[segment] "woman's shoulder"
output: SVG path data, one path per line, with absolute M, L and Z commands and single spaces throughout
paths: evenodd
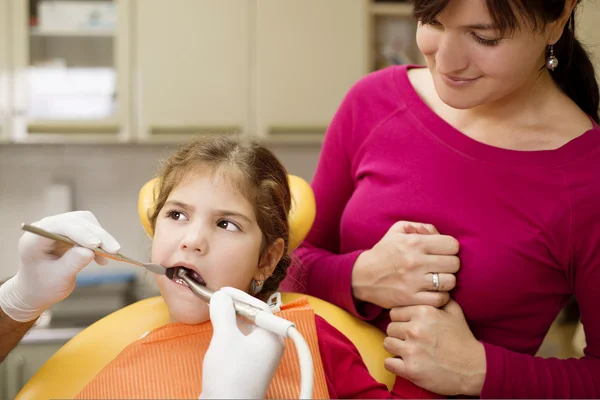
M 414 66 L 410 65 L 394 65 L 371 72 L 359 79 L 351 88 L 349 92 L 349 97 L 360 98 L 368 98 L 379 97 L 392 98 L 396 100 L 398 95 L 409 89 L 411 84 L 408 78 L 408 72 L 413 70 Z
M 342 120 L 347 116 L 353 116 L 349 119 L 356 124 L 354 131 L 362 132 L 362 135 L 356 136 L 356 141 L 360 142 L 382 121 L 387 119 L 392 115 L 407 108 L 409 104 L 414 103 L 413 99 L 417 96 L 409 81 L 407 73 L 410 68 L 408 64 L 388 67 L 369 73 L 356 82 L 349 90 L 337 111 L 336 116 Z

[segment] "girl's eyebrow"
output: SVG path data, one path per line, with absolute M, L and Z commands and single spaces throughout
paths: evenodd
M 245 220 L 250 223 L 252 223 L 252 221 L 249 217 L 244 214 L 243 213 L 230 210 L 221 209 L 217 209 L 213 211 L 216 215 L 218 215 L 224 217 L 236 217 L 241 218 Z
M 165 201 L 165 206 L 170 205 L 180 208 L 186 211 L 191 211 L 195 208 L 194 207 L 185 203 L 181 201 L 175 200 L 170 200 L 166 202 Z

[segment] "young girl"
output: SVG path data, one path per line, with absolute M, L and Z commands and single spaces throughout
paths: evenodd
M 228 286 L 242 290 L 265 300 L 278 289 L 290 263 L 287 253 L 289 230 L 287 217 L 291 206 L 291 197 L 286 170 L 271 152 L 253 141 L 242 142 L 226 137 L 193 140 L 167 160 L 160 176 L 156 206 L 150 218 L 153 229 L 152 261 L 168 268 L 184 269 L 198 281 L 215 290 Z M 130 345 L 79 393 L 78 398 L 197 398 L 202 388 L 202 362 L 212 335 L 208 305 L 193 294 L 176 272 L 173 279 L 157 275 L 156 280 L 170 313 L 170 323 L 149 333 Z M 282 308 L 281 316 L 295 322 L 309 343 L 314 337 L 315 397 L 347 398 L 432 397 L 429 393 L 402 379 L 398 379 L 392 392 L 371 377 L 356 348 L 345 336 L 311 311 L 305 300 Z M 299 372 L 293 344 L 288 344 L 266 397 L 293 397 L 298 395 Z

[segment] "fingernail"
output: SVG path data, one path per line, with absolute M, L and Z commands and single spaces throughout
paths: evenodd
M 103 246 L 104 250 L 105 250 L 110 253 L 115 253 L 119 251 L 120 249 L 120 244 L 115 241 L 110 241 Z
M 90 237 L 87 242 L 86 244 L 86 248 L 87 246 L 92 247 L 96 247 L 100 246 L 101 242 L 100 239 L 99 239 L 95 237 Z

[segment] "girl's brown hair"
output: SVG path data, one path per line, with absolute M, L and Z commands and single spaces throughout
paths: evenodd
M 253 206 L 259 227 L 263 235 L 261 256 L 276 239 L 280 238 L 284 240 L 284 254 L 271 275 L 264 283 L 262 290 L 257 297 L 265 299 L 279 288 L 279 284 L 285 277 L 291 261 L 288 254 L 289 234 L 288 216 L 291 205 L 291 196 L 287 172 L 285 168 L 273 153 L 253 139 L 242 140 L 227 136 L 212 137 L 195 139 L 186 144 L 164 161 L 155 190 L 156 203 L 154 209 L 149 211 L 149 218 L 154 231 L 158 216 L 172 190 L 194 174 L 199 169 L 209 168 L 213 173 L 226 172 Z
M 554 46 L 555 55 L 559 60 L 559 65 L 555 70 L 550 72 L 553 79 L 570 98 L 587 114 L 593 118 L 595 122 L 600 123 L 599 109 L 600 99 L 599 89 L 595 74 L 593 65 L 588 54 L 575 35 L 575 8 L 566 25 L 561 37 Z M 544 28 L 547 24 L 557 20 L 561 15 L 565 7 L 565 0 L 485 0 L 495 26 L 504 34 L 510 33 L 520 28 L 518 15 L 528 22 L 535 32 Z M 413 15 L 421 22 L 427 24 L 432 22 L 440 12 L 444 10 L 451 0 L 414 0 L 414 6 Z M 582 0 L 577 0 L 578 5 Z

